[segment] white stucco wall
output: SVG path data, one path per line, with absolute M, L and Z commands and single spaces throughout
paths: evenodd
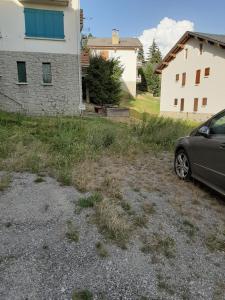
M 225 83 L 224 79 L 225 61 L 225 50 L 219 47 L 205 43 L 203 43 L 203 52 L 200 56 L 199 46 L 200 42 L 192 37 L 185 46 L 185 49 L 188 49 L 188 56 L 186 60 L 185 55 L 185 50 L 183 50 L 177 54 L 176 58 L 170 62 L 168 66 L 162 71 L 161 103 L 160 110 L 162 112 L 180 113 L 180 99 L 184 97 L 184 112 L 181 114 L 189 113 L 193 114 L 194 106 L 194 98 L 199 98 L 198 114 L 204 114 L 209 115 L 214 114 L 225 108 Z M 196 71 L 201 68 L 201 81 L 199 85 L 195 85 Z M 182 73 L 186 72 L 186 85 L 182 88 Z M 209 67 L 210 69 L 210 73 L 209 77 L 204 77 L 204 70 Z M 202 98 L 206 97 L 208 102 L 207 106 L 203 107 L 202 104 Z M 175 78 L 176 74 L 180 75 L 179 82 L 176 82 Z M 174 99 L 178 98 L 178 105 L 174 107 Z
M 122 75 L 122 82 L 124 86 L 124 90 L 127 90 L 131 95 L 135 97 L 136 95 L 136 90 L 137 70 L 137 58 L 138 52 L 134 50 L 111 50 L 103 49 L 101 50 L 92 50 L 92 54 L 96 55 L 100 55 L 101 51 L 106 50 L 109 54 L 109 58 L 114 58 L 119 59 L 124 69 L 124 71 Z
M 80 54 L 80 0 L 70 0 L 69 7 L 48 5 L 26 4 L 25 7 L 55 10 L 64 11 L 64 26 L 65 40 L 56 40 L 25 38 L 25 29 L 24 6 L 17 0 L 0 0 L 0 51 L 10 51 L 55 53 L 74 54 Z

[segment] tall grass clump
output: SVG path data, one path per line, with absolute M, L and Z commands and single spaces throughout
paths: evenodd
M 144 118 L 142 122 L 137 124 L 133 125 L 133 130 L 136 135 L 140 138 L 143 143 L 151 145 L 156 148 L 163 150 L 172 150 L 177 139 L 180 137 L 188 135 L 196 126 L 196 124 L 186 121 L 154 116 L 150 116 L 152 117 Z

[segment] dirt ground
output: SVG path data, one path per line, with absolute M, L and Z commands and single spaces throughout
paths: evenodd
M 80 198 L 87 194 L 83 194 L 72 187 L 63 187 L 54 179 L 45 176 L 38 180 L 36 175 L 25 173 L 13 173 L 10 185 L 0 192 L 0 300 L 51 299 L 78 299 L 92 299 L 130 299 L 134 300 L 157 299 L 225 300 L 225 200 L 199 183 L 179 181 L 173 173 L 171 156 L 165 153 L 161 155 L 140 157 L 130 164 L 119 159 L 112 161 L 103 158 L 100 163 L 84 164 L 83 171 L 80 175 L 80 185 L 85 187 L 90 193 L 97 189 L 109 200 L 115 194 L 123 202 L 128 221 L 135 219 L 136 226 L 130 234 L 126 249 L 120 247 L 100 231 L 93 221 L 94 208 L 90 208 L 79 210 L 78 203 Z M 67 232 L 70 225 L 76 229 L 72 238 Z M 76 292 L 86 290 L 86 297 L 76 296 Z

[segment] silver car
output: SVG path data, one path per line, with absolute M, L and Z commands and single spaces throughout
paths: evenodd
M 225 195 L 225 110 L 223 110 L 192 132 L 189 136 L 181 138 L 177 141 L 175 152 L 174 169 L 179 178 L 184 180 L 188 180 L 192 177 L 202 182 L 211 188 L 224 195 Z

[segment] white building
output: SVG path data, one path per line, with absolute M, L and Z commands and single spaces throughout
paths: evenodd
M 13 112 L 21 112 L 29 114 L 45 115 L 54 115 L 58 114 L 73 115 L 78 113 L 81 100 L 80 51 L 80 33 L 82 17 L 79 0 L 0 0 L 0 109 Z
M 221 35 L 186 32 L 184 35 L 165 57 L 162 62 L 157 68 L 156 72 L 162 75 L 161 98 L 161 105 L 160 107 L 161 115 L 170 117 L 187 118 L 199 120 L 204 120 L 225 108 L 225 86 L 224 81 L 225 59 L 225 35 Z
M 138 51 L 142 46 L 141 42 L 136 38 L 120 38 L 118 30 L 113 30 L 112 34 L 112 38 L 89 38 L 87 45 L 91 52 L 91 55 L 99 55 L 107 59 L 114 58 L 119 59 L 124 69 L 122 76 L 122 86 L 124 91 L 134 97 L 136 96 L 137 72 L 137 61 Z

